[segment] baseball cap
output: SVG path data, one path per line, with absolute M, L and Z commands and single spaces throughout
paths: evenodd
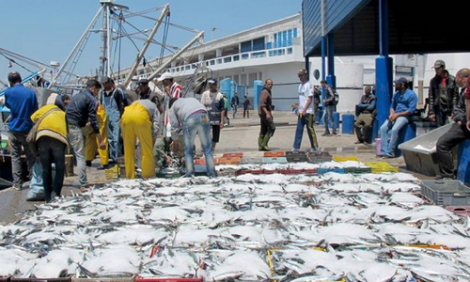
M 141 79 L 138 81 L 138 85 L 147 84 L 148 84 L 148 80 L 144 78 L 145 79 Z
M 433 67 L 434 69 L 436 68 L 445 67 L 445 62 L 442 60 L 436 60 Z
M 212 77 L 210 78 L 209 78 L 207 82 L 210 84 L 217 84 L 217 79 Z
M 171 79 L 174 77 L 168 72 L 163 73 L 160 77 L 159 77 L 157 81 L 160 82 L 166 79 Z
M 408 81 L 405 77 L 400 77 L 399 79 L 395 80 L 395 84 L 397 85 L 403 83 L 405 84 L 409 82 Z
M 304 75 L 305 74 L 306 75 L 307 74 L 307 70 L 305 69 L 300 69 L 298 73 L 296 74 L 300 75 Z

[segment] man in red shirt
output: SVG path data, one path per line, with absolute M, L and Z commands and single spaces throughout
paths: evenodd
M 163 86 L 164 86 L 165 92 L 169 97 L 170 99 L 173 98 L 177 99 L 181 97 L 182 89 L 182 88 L 178 83 L 174 82 L 174 78 L 173 77 L 170 73 L 166 72 L 167 73 L 162 74 L 160 78 L 158 78 L 158 82 L 162 82 Z

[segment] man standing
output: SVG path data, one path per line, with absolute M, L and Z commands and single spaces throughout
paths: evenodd
M 453 107 L 457 105 L 459 96 L 458 92 L 458 88 L 456 85 L 454 76 L 450 75 L 445 68 L 445 62 L 442 60 L 437 60 L 434 65 L 436 75 L 430 80 L 428 100 L 429 100 L 429 119 L 436 122 L 438 126 L 443 126 L 449 122 L 449 118 L 453 111 Z
M 447 133 L 441 136 L 438 140 L 436 146 L 436 154 L 439 167 L 439 175 L 435 176 L 437 180 L 447 178 L 454 179 L 454 172 L 452 156 L 452 148 L 465 140 L 470 138 L 470 131 L 466 125 L 467 121 L 465 101 L 465 90 L 468 85 L 467 79 L 470 77 L 470 69 L 465 68 L 458 71 L 455 77 L 455 82 L 458 87 L 462 87 L 459 103 L 454 106 L 453 117 L 454 123 Z
M 324 104 L 324 110 L 323 119 L 325 128 L 325 132 L 321 135 L 324 136 L 330 136 L 329 123 L 330 121 L 332 124 L 332 129 L 333 135 L 337 135 L 336 130 L 336 128 L 334 122 L 334 113 L 337 101 L 337 99 L 336 95 L 337 95 L 331 86 L 327 84 L 327 81 L 323 80 L 320 83 L 322 87 L 326 90 Z
M 308 74 L 306 69 L 301 69 L 297 74 L 301 82 L 298 88 L 299 102 L 297 125 L 296 130 L 293 147 L 293 152 L 298 152 L 300 148 L 302 140 L 304 127 L 307 126 L 307 132 L 310 142 L 310 151 L 315 152 L 318 148 L 318 143 L 316 134 L 313 126 L 315 117 L 315 113 L 313 108 L 314 102 L 313 104 L 314 95 L 313 88 L 311 84 L 308 80 Z
M 183 131 L 185 150 L 186 177 L 191 177 L 194 173 L 194 162 L 193 158 L 194 152 L 194 142 L 196 133 L 199 137 L 206 161 L 206 169 L 209 177 L 216 177 L 215 167 L 212 152 L 209 131 L 210 124 L 208 114 L 204 106 L 194 98 L 182 98 L 177 100 L 173 98 L 170 101 L 170 119 L 172 130 L 172 139 L 177 140 L 180 131 Z
M 260 129 L 260 134 L 258 140 L 258 149 L 261 151 L 269 151 L 270 149 L 268 145 L 269 140 L 274 134 L 275 130 L 275 126 L 273 121 L 272 110 L 272 95 L 271 90 L 274 82 L 270 79 L 266 79 L 265 84 L 260 96 L 259 107 L 258 112 L 260 119 L 261 128 Z
M 20 157 L 23 151 L 25 152 L 29 171 L 32 172 L 33 166 L 35 162 L 35 157 L 32 153 L 26 140 L 27 135 L 33 125 L 33 123 L 30 117 L 34 112 L 38 110 L 38 105 L 36 96 L 34 91 L 23 86 L 21 77 L 19 73 L 15 71 L 8 73 L 8 79 L 10 86 L 5 92 L 4 99 L 0 100 L 0 105 L 6 104 L 4 105 L 10 109 L 10 120 L 8 124 L 8 136 L 11 146 L 12 152 L 12 156 L 11 160 L 12 164 L 13 184 L 13 188 L 19 191 L 22 187 L 22 169 Z
M 133 179 L 135 178 L 135 160 L 136 142 L 138 137 L 140 143 L 142 154 L 142 178 L 150 178 L 155 177 L 155 163 L 153 153 L 153 146 L 159 126 L 158 112 L 156 104 L 147 99 L 142 99 L 134 102 L 126 108 L 121 119 L 121 125 L 124 141 L 124 158 L 126 174 L 126 178 Z
M 116 163 L 118 159 L 121 155 L 122 149 L 122 145 L 120 141 L 120 130 L 119 121 L 123 113 L 124 109 L 124 103 L 123 101 L 124 95 L 121 89 L 115 87 L 114 81 L 110 77 L 106 77 L 102 80 L 103 90 L 101 93 L 100 103 L 104 108 L 106 115 L 107 119 L 107 123 L 109 151 L 109 156 L 111 160 Z
M 395 151 L 398 145 L 398 139 L 400 130 L 404 129 L 409 122 L 411 116 L 415 111 L 418 99 L 416 94 L 412 90 L 408 88 L 408 82 L 406 78 L 402 77 L 395 81 L 395 85 L 397 90 L 392 99 L 389 117 L 380 128 L 381 146 L 381 156 L 384 158 L 395 158 Z
M 170 73 L 167 72 L 163 74 L 158 78 L 158 82 L 162 82 L 165 92 L 171 100 L 171 98 L 179 99 L 182 93 L 182 88 L 178 83 L 174 82 L 174 78 L 173 77 Z
M 235 94 L 232 98 L 231 105 L 233 109 L 233 119 L 235 119 L 239 103 L 239 98 L 237 93 L 235 93 Z
M 371 94 L 371 87 L 367 85 L 364 89 L 364 94 L 361 98 L 357 106 L 359 115 L 354 125 L 357 138 L 356 144 L 362 144 L 369 145 L 369 137 L 371 132 L 373 121 L 375 117 L 376 113 L 376 99 L 375 95 Z
M 243 116 L 245 119 L 245 117 L 249 118 L 249 113 L 250 101 L 246 95 L 244 97 L 243 103 L 244 109 Z
M 224 125 L 224 121 L 226 109 L 223 94 L 218 91 L 217 86 L 217 79 L 213 78 L 208 79 L 209 90 L 205 91 L 201 96 L 201 104 L 203 104 L 207 111 L 209 116 L 210 123 L 212 130 L 212 152 L 214 152 L 216 144 L 219 142 L 221 130 L 223 129 Z
M 100 133 L 97 118 L 97 108 L 95 100 L 101 89 L 101 83 L 94 79 L 90 79 L 86 85 L 86 89 L 72 96 L 70 103 L 66 111 L 66 115 L 68 126 L 68 135 L 71 147 L 73 147 L 77 162 L 79 181 L 80 186 L 82 190 L 93 188 L 88 184 L 86 170 L 86 162 L 84 154 L 85 140 L 82 129 L 86 125 L 88 120 L 99 141 L 101 149 L 105 149 L 106 145 Z

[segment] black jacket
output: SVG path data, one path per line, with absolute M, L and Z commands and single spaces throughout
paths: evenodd
M 439 97 L 440 93 L 442 79 L 437 76 L 433 77 L 430 81 L 428 99 L 429 97 L 429 113 L 433 115 L 436 110 L 444 111 L 448 111 L 452 113 L 454 105 L 457 105 L 459 97 L 458 88 L 455 83 L 455 78 L 446 71 L 447 76 L 446 80 L 446 84 L 445 93 L 447 97 L 448 105 L 441 105 Z
M 93 129 L 95 133 L 99 133 L 99 130 L 96 113 L 97 108 L 95 100 L 92 93 L 87 89 L 77 94 L 73 95 L 67 108 L 66 113 L 66 117 L 68 125 L 74 125 L 80 127 L 84 127 L 89 119 Z
M 462 123 L 466 123 L 466 114 L 465 95 L 465 88 L 466 90 L 465 86 L 460 92 L 458 103 L 454 108 L 453 113 L 453 119 L 456 123 L 457 122 L 461 121 Z

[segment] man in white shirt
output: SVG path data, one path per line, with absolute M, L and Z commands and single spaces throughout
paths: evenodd
M 313 108 L 313 104 L 314 93 L 313 88 L 311 84 L 308 80 L 308 74 L 306 69 L 302 69 L 298 72 L 298 76 L 301 82 L 298 88 L 299 101 L 298 112 L 298 116 L 296 132 L 293 147 L 293 152 L 298 152 L 300 148 L 302 140 L 304 127 L 307 126 L 307 132 L 310 142 L 311 149 L 309 150 L 314 153 L 318 148 L 318 143 L 315 131 L 313 126 L 315 118 L 315 113 Z

